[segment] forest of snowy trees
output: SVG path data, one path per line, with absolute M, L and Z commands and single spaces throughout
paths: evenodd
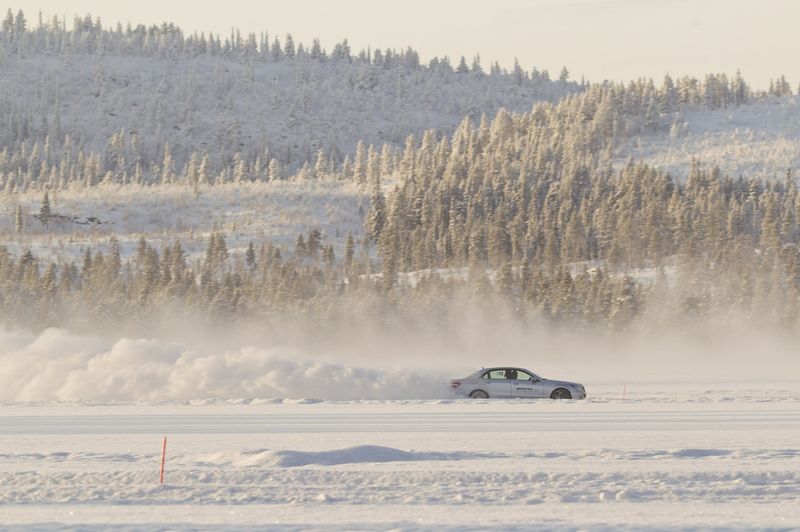
M 800 333 L 800 195 L 792 168 L 779 179 L 729 176 L 696 160 L 687 176 L 674 176 L 632 160 L 622 165 L 612 163 L 615 147 L 635 136 L 657 131 L 680 135 L 676 114 L 688 108 L 718 109 L 793 96 L 791 85 L 781 76 L 767 91 L 755 91 L 738 74 L 615 83 L 571 83 L 566 72 L 553 81 L 546 72 L 503 69 L 436 59 L 422 66 L 415 51 L 350 51 L 345 40 L 328 53 L 315 41 L 311 47 L 261 36 L 186 35 L 173 26 L 106 29 L 88 16 L 68 31 L 63 21 L 51 20 L 31 30 L 23 15 L 8 14 L 0 34 L 0 64 L 37 81 L 34 93 L 20 96 L 11 85 L 26 77 L 7 77 L 0 88 L 0 187 L 17 234 L 47 225 L 51 212 L 49 193 L 93 187 L 132 187 L 145 195 L 174 185 L 212 196 L 215 188 L 253 182 L 324 180 L 355 184 L 370 197 L 361 232 L 348 234 L 344 246 L 336 246 L 317 227 L 293 236 L 291 246 L 265 240 L 252 242 L 245 253 L 229 253 L 223 232 L 211 233 L 204 257 L 189 257 L 178 239 L 159 247 L 141 238 L 132 256 L 126 256 L 113 237 L 103 250 L 86 249 L 81 260 L 45 260 L 29 249 L 16 255 L 0 245 L 0 322 L 35 328 L 58 326 L 147 330 L 167 315 L 186 314 L 208 323 L 308 323 L 316 329 L 357 328 L 366 322 L 395 327 L 411 323 L 435 327 L 457 305 L 497 310 L 522 321 L 616 332 L 689 320 L 727 326 L 758 323 Z M 44 198 L 38 213 L 24 213 L 14 197 L 34 190 Z M 434 109 L 444 100 L 459 102 L 429 122 L 414 106 Z M 120 70 L 130 60 L 151 73 L 132 78 Z M 75 68 L 73 81 L 58 81 L 53 74 Z M 277 110 L 246 113 L 252 102 Z M 387 119 L 362 121 L 381 107 Z M 337 140 L 340 121 L 354 132 Z M 403 115 L 390 134 L 385 126 L 391 117 Z M 176 73 L 156 84 L 167 69 Z
M 740 105 L 761 98 L 792 95 L 790 84 L 780 76 L 767 92 L 753 91 L 739 75 L 710 75 L 703 79 L 667 77 L 660 83 L 642 79 L 628 84 L 574 84 L 565 68 L 554 80 L 546 71 L 522 69 L 518 64 L 508 72 L 495 63 L 485 72 L 477 56 L 469 65 L 463 58 L 455 66 L 445 57 L 422 65 L 415 50 L 366 50 L 354 53 L 344 40 L 328 53 L 317 41 L 306 47 L 286 35 L 282 40 L 266 35 L 187 35 L 172 25 L 105 28 L 90 17 L 74 19 L 71 30 L 57 17 L 32 26 L 23 13 L 8 12 L 0 30 L 0 62 L 5 76 L 0 77 L 0 190 L 91 186 L 99 183 L 144 184 L 183 182 L 191 186 L 245 180 L 287 179 L 296 173 L 307 178 L 338 172 L 347 174 L 355 163 L 357 143 L 399 149 L 409 133 L 419 136 L 429 128 L 448 135 L 465 116 L 479 122 L 482 114 L 494 115 L 501 107 L 513 112 L 528 112 L 535 101 L 555 103 L 565 96 L 590 92 L 571 106 L 604 130 L 588 132 L 618 143 L 632 135 L 675 127 L 674 114 L 682 108 L 700 106 L 711 109 Z
M 98 19 L 76 19 L 68 31 L 63 20 L 40 21 L 35 30 L 22 14 L 8 13 L 0 32 L 0 64 L 5 75 L 0 78 L 0 146 L 4 147 L 0 173 L 23 188 L 44 182 L 49 187 L 64 187 L 74 182 L 159 183 L 179 180 L 203 163 L 199 178 L 211 183 L 242 179 L 280 179 L 321 158 L 332 167 L 342 165 L 359 140 L 370 144 L 401 143 L 407 134 L 433 128 L 450 131 L 463 117 L 495 112 L 502 106 L 522 112 L 535 100 L 555 101 L 566 94 L 582 90 L 582 86 L 565 78 L 551 80 L 547 72 L 524 70 L 518 65 L 509 73 L 495 64 L 485 73 L 477 57 L 469 66 L 435 58 L 423 65 L 414 49 L 352 51 L 345 40 L 328 52 L 316 41 L 309 46 L 294 42 L 291 36 L 187 35 L 173 25 L 104 28 Z

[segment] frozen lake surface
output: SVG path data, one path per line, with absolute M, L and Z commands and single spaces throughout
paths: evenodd
M 749 385 L 717 383 L 709 386 L 668 384 L 629 389 L 624 401 L 616 385 L 588 386 L 589 401 L 426 400 L 416 401 L 216 400 L 160 404 L 0 403 L 0 524 L 13 530 L 90 529 L 105 528 L 195 530 L 227 529 L 330 530 L 353 529 L 447 530 L 492 529 L 796 529 L 800 520 L 800 391 L 795 383 Z M 168 437 L 165 485 L 158 484 L 162 436 Z

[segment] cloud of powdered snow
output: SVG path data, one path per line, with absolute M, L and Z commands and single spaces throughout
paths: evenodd
M 612 383 L 687 383 L 703 386 L 736 381 L 757 387 L 759 382 L 790 382 L 800 371 L 800 359 L 794 337 L 772 330 L 748 326 L 713 328 L 702 322 L 635 328 L 619 336 L 600 331 L 590 332 L 519 320 L 488 305 L 485 309 L 463 307 L 439 322 L 428 317 L 415 324 L 399 323 L 392 327 L 364 326 L 360 332 L 349 329 L 337 334 L 311 334 L 301 341 L 298 335 L 286 334 L 278 340 L 246 325 L 231 327 L 226 335 L 219 328 L 204 333 L 186 326 L 167 325 L 170 335 L 153 334 L 152 338 L 78 334 L 62 329 L 48 329 L 36 334 L 0 328 L 0 401 L 157 401 L 220 398 L 314 398 L 330 400 L 385 399 L 425 399 L 449 397 L 448 378 L 463 377 L 481 367 L 510 365 L 528 368 L 545 377 L 583 382 L 590 391 Z
M 151 401 L 205 398 L 308 397 L 336 400 L 369 399 L 432 398 L 444 396 L 447 390 L 446 376 L 396 371 L 383 371 L 330 364 L 254 347 L 209 354 L 191 350 L 180 344 L 147 339 L 123 338 L 110 343 L 88 336 L 77 336 L 60 329 L 49 329 L 37 335 L 0 330 L 0 395 L 0 401 Z

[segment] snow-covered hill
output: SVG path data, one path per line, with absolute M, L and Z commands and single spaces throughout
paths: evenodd
M 55 223 L 45 226 L 35 218 L 42 202 L 42 193 L 34 190 L 0 198 L 0 234 L 11 251 L 31 248 L 40 256 L 76 258 L 88 247 L 103 247 L 113 234 L 119 239 L 124 253 L 131 253 L 137 240 L 142 237 L 157 243 L 180 238 L 191 255 L 203 253 L 211 230 L 224 231 L 231 251 L 243 251 L 251 240 L 258 242 L 266 239 L 279 244 L 291 245 L 296 237 L 310 228 L 319 228 L 340 256 L 347 234 L 351 232 L 358 238 L 362 231 L 363 218 L 369 207 L 367 194 L 349 181 L 316 179 L 269 182 L 235 183 L 192 189 L 182 184 L 166 185 L 145 188 L 103 185 L 90 189 L 68 189 L 53 193 L 54 213 L 82 218 L 97 217 L 103 224 Z M 706 166 L 719 166 L 722 171 L 736 177 L 783 178 L 789 168 L 796 176 L 800 167 L 800 96 L 762 100 L 738 107 L 713 110 L 693 108 L 671 117 L 662 117 L 662 126 L 672 120 L 676 125 L 670 133 L 663 131 L 633 138 L 615 152 L 616 161 L 621 164 L 631 157 L 668 171 L 680 179 L 685 178 L 694 159 Z M 15 231 L 15 209 L 19 204 L 25 214 L 25 235 L 21 238 Z
M 668 133 L 663 132 L 637 137 L 625 143 L 616 153 L 617 159 L 620 163 L 629 157 L 663 169 L 677 176 L 686 177 L 694 159 L 708 167 L 717 166 L 724 173 L 734 177 L 757 178 L 784 178 L 790 168 L 796 177 L 800 168 L 800 96 L 767 99 L 738 107 L 714 110 L 704 109 L 687 110 L 672 117 L 663 117 L 664 121 L 672 120 L 673 125 Z
M 313 163 L 319 149 L 340 162 L 346 154 L 352 154 L 358 141 L 378 145 L 388 142 L 401 145 L 407 135 L 433 128 L 448 133 L 466 116 L 492 115 L 501 107 L 526 112 L 536 100 L 554 100 L 582 88 L 577 83 L 550 80 L 544 72 L 531 75 L 521 69 L 508 73 L 496 67 L 489 74 L 478 68 L 460 69 L 445 59 L 421 66 L 415 51 L 347 53 L 304 52 L 301 46 L 291 57 L 279 47 L 280 54 L 231 43 L 229 52 L 202 52 L 181 40 L 179 45 L 164 37 L 154 50 L 135 44 L 137 34 L 92 28 L 79 34 L 42 29 L 29 33 L 23 52 L 9 53 L 16 35 L 0 31 L 0 44 L 6 41 L 0 61 L 0 109 L 6 118 L 0 124 L 0 146 L 11 146 L 20 141 L 56 149 L 67 135 L 86 152 L 115 157 L 122 154 L 130 171 L 138 161 L 146 173 L 154 162 L 159 164 L 167 147 L 179 172 L 193 152 L 207 153 L 214 168 L 228 164 L 237 152 L 250 162 L 259 157 L 265 167 L 273 157 L 288 169 L 296 169 L 306 161 Z M 64 33 L 63 39 L 80 39 L 78 44 L 50 46 L 34 38 L 41 34 L 57 37 Z M 106 42 L 106 51 L 84 44 L 88 40 Z

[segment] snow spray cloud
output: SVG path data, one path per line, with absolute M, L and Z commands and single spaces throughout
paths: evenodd
M 459 298 L 437 307 L 437 312 L 422 308 L 400 318 L 393 314 L 321 327 L 317 316 L 293 320 L 291 316 L 276 324 L 239 322 L 226 327 L 203 327 L 191 322 L 188 312 L 159 320 L 159 327 L 147 330 L 101 331 L 84 336 L 62 329 L 48 329 L 36 334 L 0 329 L 0 401 L 157 401 L 223 398 L 309 398 L 333 400 L 385 399 L 425 399 L 450 397 L 446 379 L 466 376 L 481 367 L 510 365 L 528 368 L 545 377 L 583 382 L 591 392 L 599 384 L 678 382 L 706 385 L 716 382 L 786 382 L 800 372 L 800 357 L 795 336 L 740 320 L 725 326 L 715 325 L 713 320 L 683 320 L 670 322 L 654 317 L 620 334 L 562 326 L 535 319 L 519 320 L 508 308 L 483 299 L 478 304 Z
M 0 393 L 0 401 L 155 401 L 209 398 L 315 398 L 333 400 L 429 398 L 445 397 L 447 391 L 446 377 L 408 372 L 372 370 L 318 362 L 251 347 L 211 355 L 193 351 L 178 343 L 167 343 L 155 340 L 122 338 L 114 342 L 105 342 L 97 338 L 74 335 L 59 329 L 47 329 L 38 336 L 0 330 Z

